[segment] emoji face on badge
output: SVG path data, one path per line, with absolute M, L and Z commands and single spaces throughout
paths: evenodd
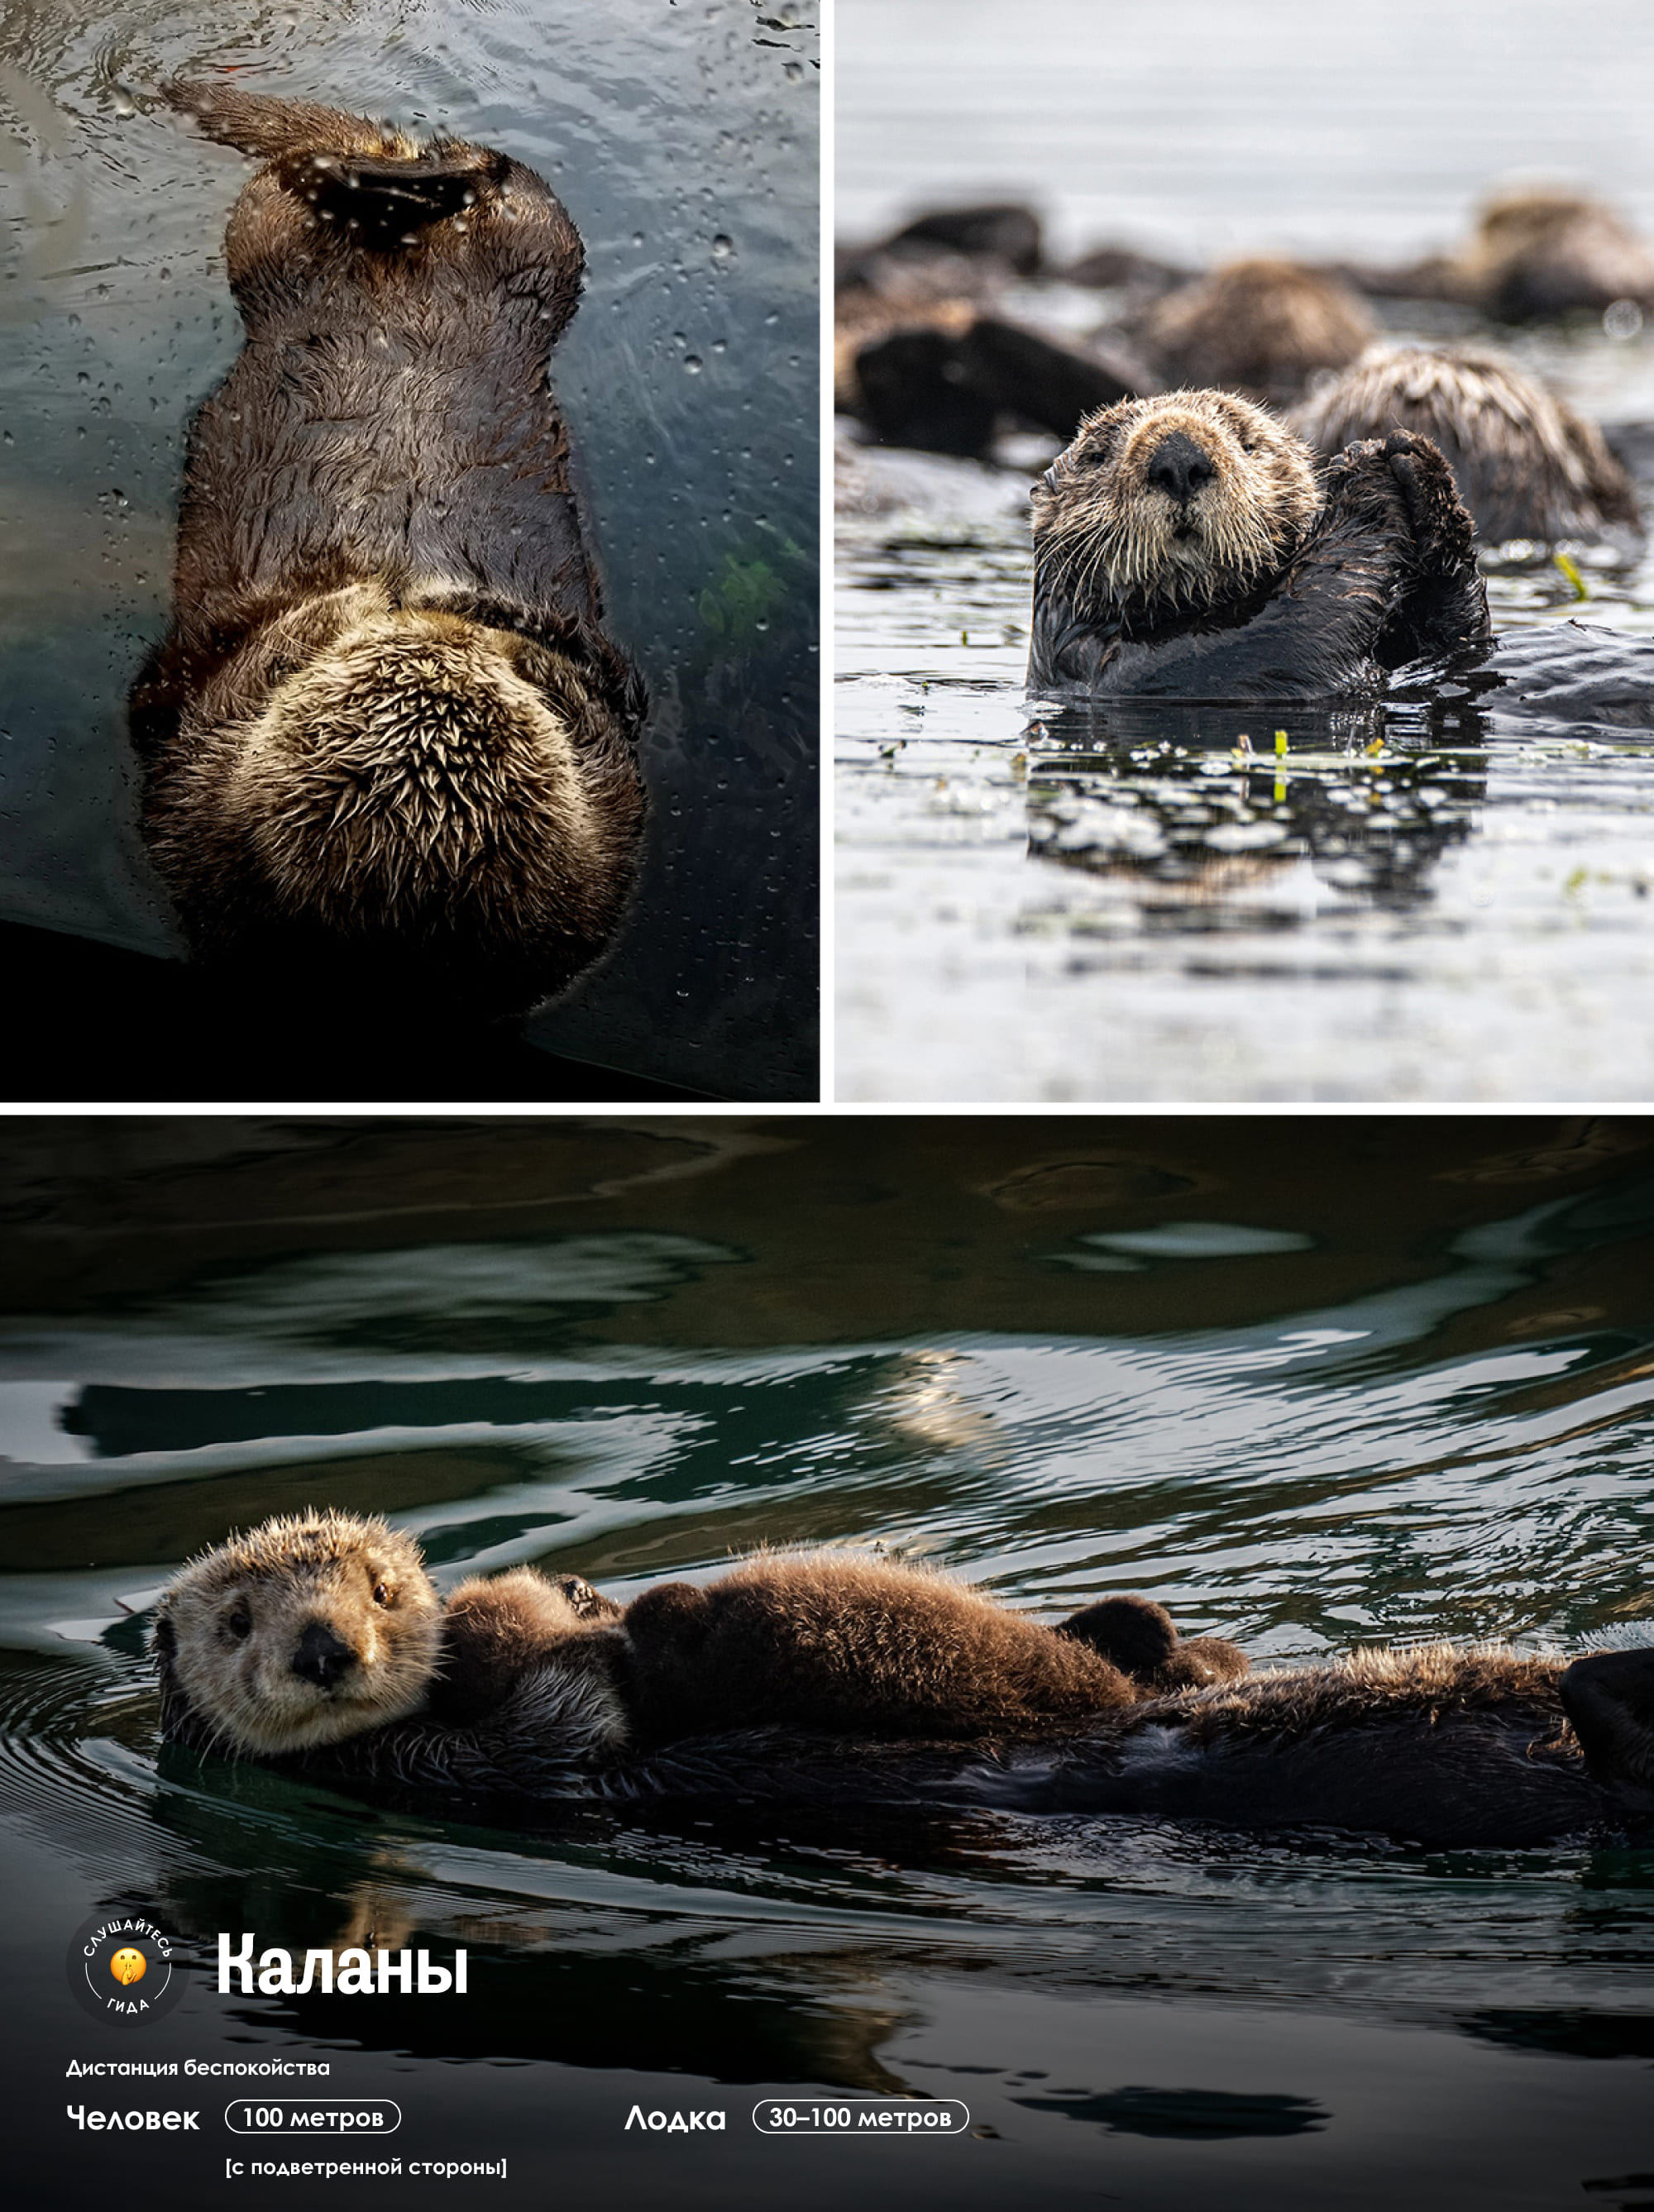
M 142 1952 L 133 1947 L 124 1947 L 113 1954 L 109 1962 L 109 1969 L 112 1976 L 125 1986 L 131 1986 L 142 1978 L 147 1971 L 147 1961 Z

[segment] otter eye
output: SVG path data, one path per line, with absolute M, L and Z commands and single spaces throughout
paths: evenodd
M 251 1632 L 252 1623 L 250 1611 L 244 1606 L 235 1607 L 226 1618 L 225 1626 L 232 1637 L 238 1641 L 245 1640 Z
M 392 1603 L 392 1594 L 389 1585 L 383 1581 L 375 1582 L 373 1591 L 374 1601 L 378 1606 L 387 1607 Z

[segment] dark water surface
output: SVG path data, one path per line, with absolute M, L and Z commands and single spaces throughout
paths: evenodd
M 163 955 L 180 949 L 136 834 L 137 781 L 124 730 L 127 687 L 168 617 L 173 532 L 186 421 L 234 358 L 241 329 L 223 281 L 222 221 L 251 167 L 156 103 L 163 79 L 232 64 L 254 88 L 322 100 L 501 147 L 542 173 L 567 204 L 587 246 L 588 289 L 551 367 L 569 418 L 616 637 L 643 667 L 653 698 L 644 761 L 654 804 L 644 890 L 615 957 L 528 1032 L 540 1046 L 721 1095 L 815 1096 L 818 428 L 817 36 L 810 10 L 763 0 L 623 0 L 594 9 L 550 0 L 343 0 L 332 7 L 126 0 L 91 9 L 16 0 L 0 23 L 0 180 L 13 242 L 0 287 L 0 482 L 6 609 L 0 621 L 0 813 L 7 831 L 0 917 Z
M 860 1100 L 1640 1100 L 1653 1094 L 1654 699 L 1641 728 L 1408 701 L 1365 711 L 1113 708 L 1086 727 L 1029 712 L 1024 700 L 1031 567 L 1026 491 L 1052 450 L 1025 440 L 996 469 L 879 453 L 852 458 L 837 525 L 838 1097 Z M 1403 262 L 1455 244 L 1486 190 L 1516 175 L 1556 177 L 1603 192 L 1654 231 L 1654 165 L 1641 118 L 1654 55 L 1654 16 L 1621 0 L 1563 21 L 1537 0 L 1333 10 L 1300 0 L 1247 9 L 1190 0 L 1146 10 L 1039 0 L 1013 13 L 982 0 L 848 0 L 841 18 L 836 148 L 840 234 L 867 238 L 923 206 L 1010 194 L 1041 208 L 1056 258 L 1110 239 L 1197 264 L 1258 252 Z M 1578 620 L 1645 636 L 1654 629 L 1654 568 L 1627 549 L 1581 561 L 1584 601 L 1540 548 L 1493 562 L 1489 601 L 1501 632 Z M 1654 419 L 1654 341 L 1590 328 L 1496 337 L 1583 410 L 1613 422 Z M 1011 309 L 1095 325 L 1098 295 L 1045 294 Z M 1420 329 L 1396 302 L 1395 335 L 1431 340 L 1469 334 L 1469 318 L 1444 313 Z
M 1129 1821 L 553 1809 L 533 1833 L 347 1802 L 316 1787 L 157 1747 L 145 1612 L 178 1560 L 271 1510 L 319 1503 L 383 1510 L 421 1536 L 441 1581 L 524 1561 L 580 1571 L 620 1595 L 763 1541 L 874 1542 L 964 1573 L 1043 1615 L 1131 1589 L 1282 1660 L 1387 1638 L 1511 1636 L 1527 1649 L 1646 1638 L 1654 1516 L 1654 1130 L 1641 1121 L 1154 1121 L 21 1123 L 10 1128 L 0 1233 L 0 1593 L 9 2079 L 42 2121 L 15 2136 L 29 2205 L 102 2186 L 141 2203 L 222 2185 L 219 2085 L 159 2099 L 204 2107 L 199 2148 L 74 2140 L 57 2108 L 127 2093 L 63 2077 L 71 2058 L 327 2057 L 330 2095 L 398 2098 L 404 2154 L 509 2159 L 514 2197 L 541 2203 L 601 2187 L 629 2203 L 839 2203 L 846 2160 L 876 2201 L 1267 2207 L 1646 2205 L 1654 2167 L 1654 1858 L 1624 1850 L 1439 1856 L 1347 1838 L 1292 1844 Z M 375 1939 L 471 1953 L 466 2000 L 218 1997 L 204 1976 L 167 2022 L 126 2030 L 82 2020 L 61 1978 L 70 1931 L 111 1903 L 148 1904 L 204 1952 L 222 1928 L 293 1946 Z M 963 2099 L 970 2138 L 824 2148 L 758 2136 L 749 2114 L 766 2089 Z M 626 2134 L 633 2105 L 729 2112 L 717 2141 Z M 415 2185 L 353 2182 L 375 2202 Z

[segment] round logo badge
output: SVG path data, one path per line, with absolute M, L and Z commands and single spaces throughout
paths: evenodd
M 70 1990 L 82 2008 L 96 2017 L 120 2021 L 156 2020 L 171 2012 L 182 1997 L 185 1984 L 184 1971 L 173 1958 L 174 1937 L 153 1916 L 124 1910 L 93 1917 L 77 1930 L 68 1948 L 67 1972 Z

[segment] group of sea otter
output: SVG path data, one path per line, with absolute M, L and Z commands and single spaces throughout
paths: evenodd
M 1195 276 L 1116 247 L 1055 272 L 1042 267 L 1038 226 L 1026 210 L 959 209 L 923 219 L 842 260 L 838 302 L 840 402 L 880 441 L 981 455 L 1008 423 L 1042 428 L 1069 441 L 1033 492 L 1035 565 L 1030 690 L 1065 699 L 1330 700 L 1380 694 L 1396 669 L 1486 648 L 1492 636 L 1475 542 L 1587 540 L 1639 527 L 1635 489 L 1597 428 L 1484 343 L 1427 347 L 1382 344 L 1361 293 L 1448 301 L 1501 320 L 1588 311 L 1625 335 L 1654 304 L 1654 258 L 1608 209 L 1574 193 L 1530 191 L 1495 200 L 1462 252 L 1404 270 L 1317 269 L 1251 258 Z M 1043 275 L 1104 290 L 1115 303 L 1112 320 L 1084 344 L 1009 319 L 999 295 Z M 1633 652 L 1620 681 L 1649 689 L 1650 675 Z
M 1654 1835 L 1654 1648 L 1597 1652 L 1571 1662 L 1493 1648 L 1365 1651 L 1334 1666 L 1254 1673 L 1238 1648 L 1220 1638 L 1181 1638 L 1164 1608 L 1140 1597 L 1109 1598 L 1049 1627 L 945 1577 L 838 1552 L 757 1557 L 710 1584 L 664 1583 L 620 1607 L 577 1577 L 518 1570 L 438 1595 L 415 1543 L 380 1520 L 317 1511 L 272 1521 L 191 1561 L 161 1595 L 153 1635 L 167 1738 L 204 1753 L 256 1758 L 358 1788 L 399 1789 L 509 1809 L 567 1797 L 735 1799 L 1148 1816 L 1265 1832 L 1335 1828 L 1449 1848 Z

